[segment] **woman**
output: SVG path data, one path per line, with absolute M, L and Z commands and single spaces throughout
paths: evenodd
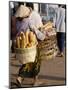
M 29 30 L 29 29 L 32 30 L 36 35 L 38 40 L 39 39 L 39 40 L 44 40 L 45 36 L 43 33 L 40 32 L 37 27 L 35 26 L 35 24 L 33 23 L 33 19 L 32 19 L 29 16 L 31 14 L 30 9 L 22 5 L 19 7 L 19 9 L 17 10 L 16 15 L 15 15 L 17 19 L 17 23 L 16 26 L 17 26 L 17 32 L 18 32 L 18 35 L 20 31 L 26 32 L 27 30 Z M 17 80 L 19 86 L 20 85 L 21 88 L 21 83 L 24 75 L 25 76 L 24 68 L 26 67 L 27 64 L 29 67 L 33 67 L 31 68 L 31 71 L 30 70 L 31 74 L 30 75 L 31 75 L 31 77 L 33 76 L 34 77 L 34 82 L 36 78 L 35 76 L 38 74 L 39 71 L 39 67 L 38 67 L 38 72 L 35 69 L 38 64 L 40 64 L 40 62 L 39 63 L 37 63 L 37 61 L 34 62 L 34 63 L 29 63 L 22 65 L 22 67 L 20 68 Z M 28 74 L 29 74 L 29 71 Z M 40 66 L 40 65 L 39 65 Z
M 37 17 L 34 17 L 34 18 L 33 17 L 31 17 L 32 11 L 30 11 L 30 9 L 22 5 L 19 7 L 19 9 L 17 10 L 16 15 L 15 15 L 17 19 L 17 24 L 16 25 L 17 26 L 17 30 L 18 32 L 23 31 L 26 32 L 26 30 L 30 28 L 33 32 L 35 32 L 35 33 L 37 37 L 39 40 L 44 40 L 45 37 L 45 35 L 41 32 L 38 30 L 38 27 L 39 27 L 39 22 L 37 23 L 36 22 L 39 21 L 41 17 L 39 19 L 37 19 L 37 21 L 36 20 L 35 18 L 37 18 Z M 41 21 L 41 25 L 42 25 L 42 21 Z M 22 13 L 23 12 L 23 13 Z M 33 15 L 32 15 L 33 16 Z M 38 25 L 37 24 L 38 24 Z M 37 25 L 37 26 L 36 26 Z M 38 27 L 37 27 L 38 26 Z
M 63 54 L 64 48 L 65 34 L 65 10 L 64 5 L 59 5 L 59 7 L 55 10 L 57 10 L 56 13 L 56 22 L 57 36 L 57 42 L 59 50 L 59 52 L 57 56 L 61 56 L 62 58 Z

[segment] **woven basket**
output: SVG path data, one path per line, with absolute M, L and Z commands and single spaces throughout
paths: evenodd
M 40 55 L 39 56 L 41 60 L 49 60 L 56 56 L 58 48 L 57 47 L 57 43 L 56 36 L 54 35 L 49 37 L 43 41 L 39 42 L 39 45 L 38 46 L 40 51 Z
M 35 46 L 28 48 L 17 48 L 15 49 L 16 55 L 16 59 L 20 61 L 22 64 L 31 63 L 29 62 L 34 62 L 36 57 L 37 52 L 36 45 Z

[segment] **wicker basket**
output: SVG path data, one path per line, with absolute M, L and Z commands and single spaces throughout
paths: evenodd
M 22 64 L 31 63 L 29 62 L 34 62 L 36 57 L 37 51 L 36 44 L 35 46 L 28 48 L 17 48 L 15 49 L 16 55 L 16 59 L 20 61 Z
M 40 41 L 38 46 L 40 51 L 40 55 L 39 55 L 41 60 L 49 60 L 56 56 L 58 48 L 57 47 L 56 35 L 55 35 L 48 37 L 48 38 L 41 42 Z

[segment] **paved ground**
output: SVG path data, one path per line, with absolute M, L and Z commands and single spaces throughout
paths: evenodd
M 65 56 L 63 57 L 55 57 L 54 59 L 50 60 L 46 60 L 42 61 L 42 62 L 39 75 L 38 77 L 38 81 L 37 79 L 35 86 L 43 86 L 58 85 L 65 85 Z M 9 68 L 10 72 L 10 81 L 12 88 L 16 88 L 17 86 L 16 82 L 16 78 L 18 73 L 19 67 L 20 69 L 20 65 L 19 61 L 12 57 L 14 54 L 11 54 L 10 61 L 10 70 Z M 33 79 L 31 78 L 32 79 L 28 78 L 24 78 L 26 79 L 23 81 L 22 87 L 32 87 L 32 85 Z

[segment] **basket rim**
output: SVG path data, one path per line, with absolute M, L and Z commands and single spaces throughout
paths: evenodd
M 37 42 L 34 46 L 26 48 L 15 48 L 15 50 L 27 50 L 28 48 L 28 50 L 33 48 L 37 46 L 38 44 Z

